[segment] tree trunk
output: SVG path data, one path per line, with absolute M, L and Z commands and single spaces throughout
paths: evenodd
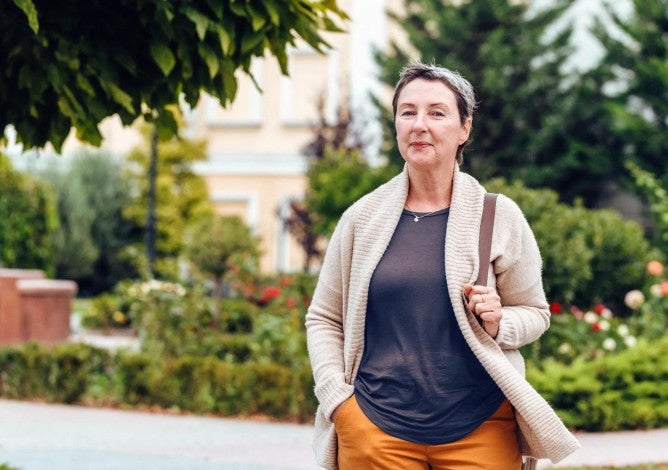
M 147 213 L 145 237 L 145 245 L 148 267 L 148 272 L 150 279 L 154 278 L 155 272 L 155 255 L 156 225 L 156 189 L 157 171 L 158 149 L 158 136 L 156 128 L 154 126 L 151 136 L 150 158 L 148 176 Z

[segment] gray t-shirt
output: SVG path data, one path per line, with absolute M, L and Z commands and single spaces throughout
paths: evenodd
M 505 397 L 469 348 L 456 321 L 445 278 L 445 238 L 449 209 L 444 209 L 414 221 L 413 213 L 404 211 L 389 245 L 373 274 L 370 284 L 366 320 L 364 353 L 355 383 L 355 393 L 361 409 L 371 421 L 390 435 L 421 444 L 435 445 L 456 441 L 475 429 L 495 412 Z

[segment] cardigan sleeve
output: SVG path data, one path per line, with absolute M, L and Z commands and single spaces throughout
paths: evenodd
M 307 345 L 315 382 L 315 393 L 325 417 L 329 419 L 335 408 L 353 394 L 355 388 L 345 382 L 344 367 L 344 298 L 346 293 L 348 274 L 346 270 L 349 265 L 352 234 L 349 218 L 345 213 L 330 239 L 313 297 L 305 318 L 307 337 Z
M 493 244 L 493 262 L 496 280 L 496 289 L 501 299 L 503 315 L 496 339 L 497 344 L 503 349 L 516 349 L 537 339 L 548 329 L 550 322 L 549 308 L 544 292 L 542 281 L 542 262 L 538 246 L 532 231 L 521 210 L 513 201 L 501 194 L 498 199 Z

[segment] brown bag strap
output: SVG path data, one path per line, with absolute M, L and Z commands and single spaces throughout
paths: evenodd
M 486 193 L 485 196 L 482 216 L 481 221 L 479 241 L 479 272 L 475 285 L 487 286 L 488 268 L 490 261 L 491 247 L 493 232 L 497 194 L 491 193 Z

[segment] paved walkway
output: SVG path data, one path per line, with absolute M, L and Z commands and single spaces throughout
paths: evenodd
M 194 416 L 188 416 L 0 400 L 0 463 L 8 463 L 23 470 L 214 470 L 317 470 L 311 449 L 311 426 Z M 629 464 L 652 462 L 668 462 L 668 429 L 655 431 L 624 433 L 578 434 L 583 448 L 558 466 L 577 465 Z M 540 469 L 548 465 L 541 461 Z

